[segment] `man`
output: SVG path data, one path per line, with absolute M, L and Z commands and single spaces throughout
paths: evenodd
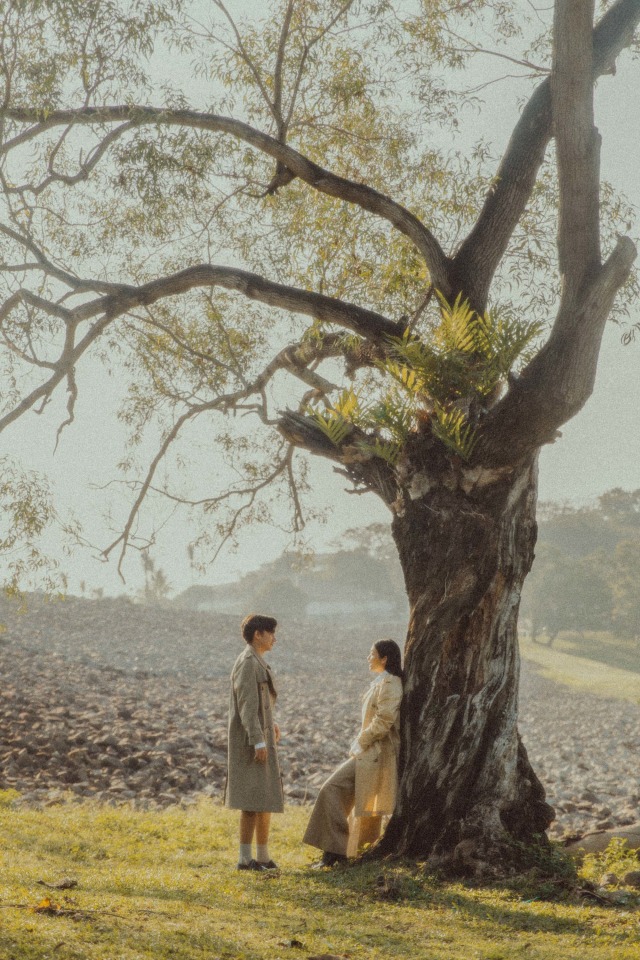
M 242 621 L 241 630 L 248 647 L 240 654 L 232 670 L 231 681 L 228 738 L 228 764 L 225 807 L 240 810 L 240 846 L 238 869 L 259 871 L 278 869 L 268 852 L 268 842 L 271 813 L 283 811 L 284 799 L 276 746 L 280 738 L 280 731 L 273 718 L 273 710 L 277 695 L 271 669 L 262 657 L 274 647 L 277 622 L 273 617 L 251 614 Z M 256 838 L 256 856 L 251 855 L 254 834 Z

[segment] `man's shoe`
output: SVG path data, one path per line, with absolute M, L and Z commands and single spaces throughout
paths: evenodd
M 338 863 L 346 862 L 348 858 L 345 855 L 324 851 L 321 860 L 311 865 L 312 869 L 320 869 L 326 867 L 331 867 Z
M 273 860 L 269 860 L 268 862 L 264 862 L 256 861 L 263 870 L 278 870 L 279 868 Z
M 247 863 L 237 863 L 237 870 L 246 870 L 262 872 L 265 868 L 264 866 L 254 859 L 252 859 Z

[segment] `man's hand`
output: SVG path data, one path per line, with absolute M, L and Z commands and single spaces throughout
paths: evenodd
M 274 729 L 276 745 L 279 742 L 281 738 L 281 734 L 280 729 L 277 723 L 274 723 Z
M 259 763 L 266 763 L 267 757 L 267 747 L 255 748 L 255 761 Z

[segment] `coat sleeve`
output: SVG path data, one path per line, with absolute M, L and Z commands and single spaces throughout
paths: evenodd
M 245 660 L 241 665 L 234 679 L 234 686 L 238 711 L 242 725 L 248 736 L 249 744 L 253 746 L 265 740 L 259 717 L 259 691 L 254 667 L 250 660 Z
M 362 750 L 366 750 L 374 742 L 385 737 L 393 726 L 397 718 L 402 697 L 402 684 L 393 682 L 389 677 L 381 682 L 375 713 L 371 721 L 360 733 L 357 740 Z

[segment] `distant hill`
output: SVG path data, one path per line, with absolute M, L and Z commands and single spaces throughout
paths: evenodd
M 362 547 L 323 553 L 303 558 L 292 552 L 285 552 L 278 558 L 234 582 L 216 586 L 192 586 L 177 596 L 173 602 L 180 607 L 193 610 L 242 614 L 255 609 L 277 609 L 290 615 L 303 618 L 338 618 L 381 617 L 394 620 L 406 618 L 408 609 L 399 562 L 394 555 L 375 556 Z

